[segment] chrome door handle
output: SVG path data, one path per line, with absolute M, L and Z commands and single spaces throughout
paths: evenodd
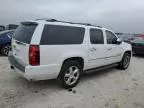
M 113 49 L 111 48 L 107 48 L 108 51 L 109 49 L 109 51 Z
M 96 48 L 91 48 L 90 51 L 96 51 Z

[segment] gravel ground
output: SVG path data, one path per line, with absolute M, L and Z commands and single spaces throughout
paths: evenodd
M 0 108 L 144 108 L 144 57 L 136 56 L 135 55 L 132 59 L 130 67 L 127 70 L 123 71 L 115 69 L 115 68 L 97 72 L 89 74 L 83 76 L 79 84 L 74 88 L 70 90 L 65 90 L 59 87 L 57 84 L 56 80 L 42 81 L 34 82 L 30 82 L 21 77 L 13 72 L 9 69 L 9 64 L 7 58 L 8 57 L 0 57 Z

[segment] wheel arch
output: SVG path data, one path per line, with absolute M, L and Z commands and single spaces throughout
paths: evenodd
M 129 50 L 125 51 L 124 55 L 126 53 L 130 54 L 131 57 L 132 55 L 132 51 Z
M 69 57 L 63 60 L 60 70 L 60 72 L 57 78 L 59 78 L 59 75 L 60 77 L 62 67 L 64 64 L 65 63 L 68 61 L 73 60 L 78 61 L 81 65 L 83 70 L 84 66 L 84 58 L 79 56 L 72 56 L 74 57 Z
M 81 65 L 83 69 L 84 67 L 84 58 L 82 57 L 76 56 L 74 57 L 70 57 L 65 59 L 62 63 L 62 65 L 66 62 L 71 60 L 78 61 Z

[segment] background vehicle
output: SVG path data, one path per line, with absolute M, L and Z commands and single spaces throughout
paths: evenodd
M 5 26 L 1 25 L 0 26 L 0 31 L 1 31 L 5 30 Z
M 11 39 L 14 32 L 14 30 L 8 30 L 0 32 L 0 50 L 3 55 L 8 55 L 8 53 L 11 49 Z
M 6 30 L 13 30 L 17 28 L 19 26 L 15 24 L 10 24 L 6 26 Z
M 144 54 L 144 35 L 139 35 L 141 36 L 137 36 L 134 40 L 131 41 L 132 49 L 135 54 Z
M 118 37 L 119 38 L 123 41 L 127 43 L 131 43 L 129 42 L 131 41 L 136 37 L 140 35 L 138 34 L 126 33 L 116 33 L 116 34 Z
M 16 30 L 13 37 L 12 42 L 12 51 L 9 55 L 9 59 L 11 66 L 11 68 L 15 70 L 28 80 L 36 80 L 53 79 L 58 78 L 63 86 L 63 87 L 68 88 L 74 87 L 79 82 L 80 76 L 84 71 L 88 70 L 92 70 L 96 68 L 100 68 L 108 66 L 118 66 L 122 69 L 127 69 L 129 65 L 131 56 L 131 45 L 120 41 L 117 37 L 112 31 L 105 28 L 100 27 L 89 24 L 76 23 L 59 21 L 53 20 L 42 20 L 27 22 L 22 22 L 20 26 Z

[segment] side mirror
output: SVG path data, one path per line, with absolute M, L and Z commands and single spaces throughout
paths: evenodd
M 114 44 L 121 44 L 122 42 L 122 40 L 118 38 L 116 39 L 115 39 L 111 42 Z

